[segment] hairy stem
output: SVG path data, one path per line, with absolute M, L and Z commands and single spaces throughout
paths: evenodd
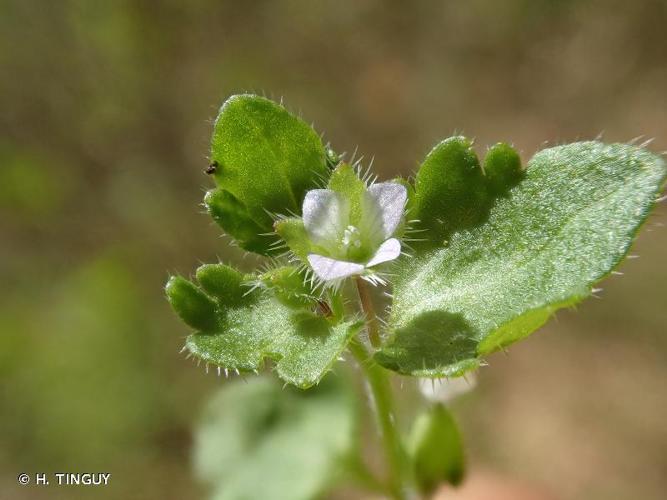
M 370 343 L 375 348 L 380 348 L 380 325 L 375 311 L 370 293 L 367 285 L 362 278 L 356 277 L 355 282 L 362 310 L 366 317 L 366 327 Z
M 353 340 L 350 344 L 350 349 L 357 360 L 366 378 L 368 391 L 373 403 L 377 422 L 379 428 L 383 451 L 389 476 L 387 482 L 388 489 L 395 500 L 406 500 L 406 456 L 395 422 L 391 388 L 386 370 L 373 363 L 366 348 L 358 340 Z

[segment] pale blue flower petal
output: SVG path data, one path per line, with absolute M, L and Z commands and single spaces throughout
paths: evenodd
M 342 261 L 315 254 L 308 254 L 308 260 L 315 274 L 322 280 L 327 281 L 345 278 L 354 275 L 362 273 L 365 268 L 363 265 L 351 262 Z
M 407 190 L 403 185 L 393 182 L 373 184 L 368 189 L 368 193 L 379 208 L 382 234 L 384 239 L 391 237 L 395 232 L 401 221 L 407 198 Z
M 328 246 L 337 244 L 347 226 L 349 218 L 349 204 L 337 193 L 331 190 L 323 189 L 316 189 L 307 192 L 303 205 L 303 219 L 306 230 L 312 242 L 317 245 Z
M 401 251 L 401 245 L 399 240 L 395 238 L 391 238 L 382 243 L 373 257 L 366 265 L 366 267 L 370 267 L 399 258 Z

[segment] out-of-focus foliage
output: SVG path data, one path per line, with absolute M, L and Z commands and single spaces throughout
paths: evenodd
M 478 154 L 497 140 L 512 142 L 525 161 L 547 141 L 562 142 L 595 137 L 604 130 L 604 142 L 624 142 L 636 136 L 656 137 L 652 150 L 667 150 L 667 73 L 665 69 L 667 6 L 663 0 L 620 1 L 474 0 L 463 2 L 319 2 L 155 1 L 11 0 L 0 2 L 0 487 L 4 496 L 19 500 L 48 494 L 49 499 L 137 497 L 168 499 L 196 498 L 200 493 L 189 472 L 190 428 L 206 395 L 220 380 L 179 356 L 184 331 L 158 291 L 170 273 L 187 273 L 201 261 L 233 260 L 247 271 L 254 263 L 219 237 L 221 232 L 197 206 L 210 182 L 204 175 L 213 120 L 224 97 L 242 91 L 268 92 L 297 114 L 301 108 L 338 150 L 375 155 L 374 169 L 386 179 L 410 172 L 434 143 L 458 130 L 474 137 Z M 577 316 L 566 313 L 531 340 L 489 360 L 494 370 L 481 370 L 479 394 L 453 410 L 462 424 L 472 462 L 535 480 L 567 499 L 662 498 L 667 484 L 663 471 L 666 356 L 664 284 L 667 271 L 661 266 L 667 235 L 658 229 L 639 239 L 638 258 L 623 265 L 625 276 L 609 280 L 600 299 L 586 302 Z M 15 477 L 21 471 L 73 469 L 82 465 L 112 472 L 111 487 L 94 490 L 18 487 Z M 664 211 L 646 224 L 652 228 Z
M 282 390 L 279 382 L 269 378 L 254 378 L 245 383 L 231 384 L 219 392 L 208 404 L 196 431 L 194 457 L 197 475 L 211 487 L 211 498 L 218 500 L 238 500 L 250 498 L 266 498 L 292 500 L 307 500 L 313 498 L 342 473 L 349 455 L 354 448 L 355 398 L 339 378 L 331 377 L 324 383 L 308 391 Z
M 463 443 L 456 423 L 448 410 L 441 404 L 435 404 L 418 416 L 413 425 L 410 436 L 410 452 L 415 480 L 420 490 L 425 493 L 431 493 L 442 483 L 460 484 L 464 474 L 464 460 Z

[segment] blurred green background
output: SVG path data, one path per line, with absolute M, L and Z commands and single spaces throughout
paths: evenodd
M 191 428 L 208 394 L 223 382 L 178 354 L 187 330 L 169 309 L 161 290 L 169 272 L 190 273 L 200 263 L 223 259 L 250 268 L 251 262 L 229 246 L 199 205 L 209 181 L 204 174 L 211 123 L 221 102 L 233 92 L 252 91 L 279 98 L 317 128 L 337 150 L 364 154 L 382 177 L 411 172 L 436 141 L 459 131 L 475 138 L 479 151 L 500 140 L 513 142 L 526 160 L 544 145 L 602 136 L 608 142 L 654 137 L 653 151 L 667 150 L 667 1 L 560 1 L 552 0 L 384 1 L 95 1 L 3 0 L 0 11 L 0 497 L 13 499 L 92 498 L 196 499 L 202 492 L 190 473 Z M 561 499 L 662 499 L 667 488 L 667 404 L 666 269 L 663 263 L 667 234 L 658 224 L 666 210 L 662 206 L 649 222 L 634 251 L 642 258 L 624 263 L 625 276 L 608 279 L 599 300 L 590 299 L 575 312 L 565 312 L 535 336 L 492 359 L 480 373 L 478 390 L 454 407 L 463 428 L 472 471 L 492 471 L 533 484 Z M 110 487 L 82 490 L 17 486 L 18 472 L 107 471 L 113 474 Z

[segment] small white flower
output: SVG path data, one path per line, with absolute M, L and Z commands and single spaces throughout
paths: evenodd
M 351 276 L 364 274 L 368 268 L 396 259 L 401 254 L 401 242 L 393 236 L 401 221 L 407 197 L 406 187 L 398 183 L 388 182 L 371 185 L 363 194 L 359 206 L 353 207 L 348 199 L 338 192 L 327 189 L 317 189 L 307 192 L 303 205 L 303 221 L 312 246 L 307 258 L 316 276 L 326 282 L 338 280 Z M 353 211 L 361 212 L 353 215 Z M 351 222 L 356 219 L 356 225 Z

